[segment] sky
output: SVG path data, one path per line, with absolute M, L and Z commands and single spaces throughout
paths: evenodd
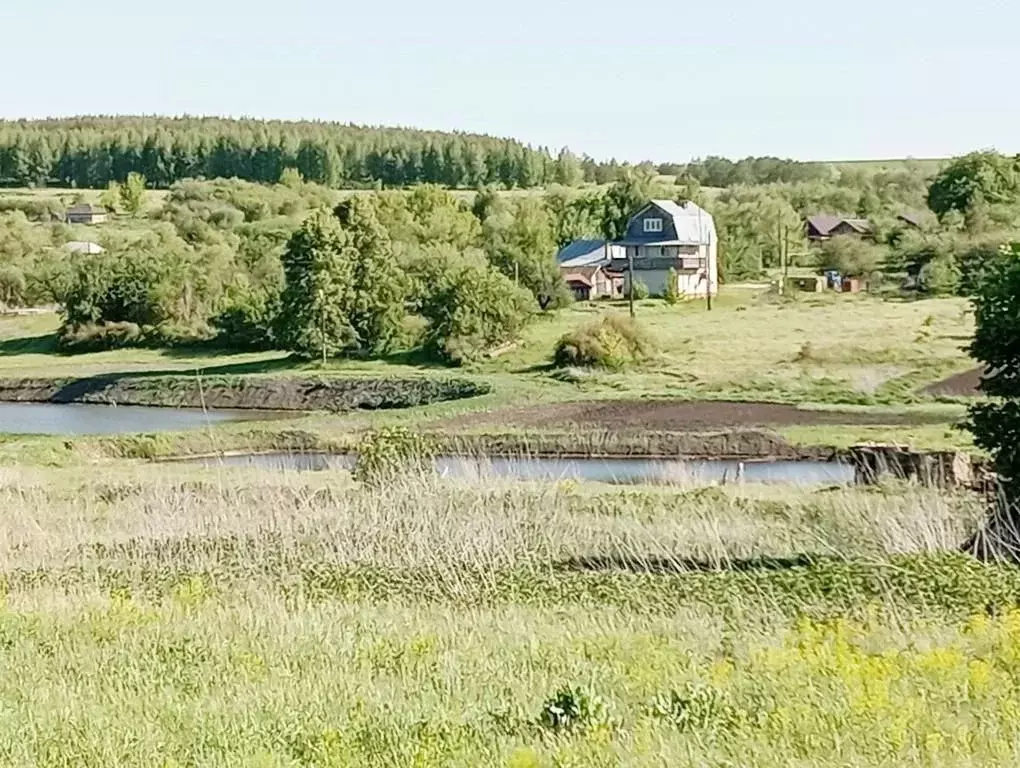
M 348 2 L 341 0 L 177 0 L 153 5 L 135 0 L 0 0 L 0 118 L 107 114 L 179 114 L 322 120 L 489 133 L 555 149 L 564 146 L 599 159 L 685 161 L 695 157 L 764 155 L 821 160 L 945 157 L 983 148 L 1020 152 L 1020 103 L 1014 78 L 1020 70 L 1020 3 L 1009 0 L 863 0 L 831 4 L 816 0 L 716 0 L 702 3 L 655 0 L 641 2 L 529 0 L 495 3 L 460 0 Z

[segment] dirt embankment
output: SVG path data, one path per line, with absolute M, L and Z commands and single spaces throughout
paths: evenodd
M 945 422 L 940 416 L 921 413 L 892 415 L 861 412 L 844 412 L 800 409 L 791 405 L 759 402 L 703 401 L 643 401 L 621 400 L 565 403 L 506 409 L 484 413 L 468 414 L 446 421 L 444 426 L 455 429 L 494 426 L 510 428 L 528 428 L 532 427 L 601 430 L 620 432 L 658 431 L 665 432 L 704 432 L 723 429 L 749 429 L 763 427 L 830 425 L 861 425 L 904 426 Z
M 0 401 L 16 402 L 87 403 L 173 407 L 201 407 L 217 409 L 252 409 L 272 411 L 301 410 L 342 411 L 360 409 L 404 408 L 486 394 L 489 390 L 488 385 L 458 378 L 381 378 L 313 379 L 293 377 L 219 377 L 204 379 L 194 376 L 127 376 L 78 379 L 0 379 Z
M 977 367 L 970 370 L 949 377 L 943 380 L 927 386 L 921 390 L 922 394 L 933 396 L 971 397 L 978 397 L 981 393 L 980 387 L 986 371 L 985 367 Z
M 707 433 L 679 432 L 655 432 L 636 434 L 609 432 L 542 432 L 531 434 L 506 434 L 480 435 L 449 433 L 433 433 L 442 450 L 455 454 L 501 456 L 551 456 L 674 457 L 705 458 L 815 460 L 826 461 L 841 457 L 841 452 L 831 447 L 792 445 L 778 435 L 763 430 L 730 430 Z

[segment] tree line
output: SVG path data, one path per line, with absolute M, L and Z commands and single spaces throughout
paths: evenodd
M 831 165 L 768 157 L 733 160 L 712 156 L 685 164 L 645 162 L 635 165 L 613 159 L 601 161 L 563 149 L 554 154 L 544 147 L 533 147 L 516 140 L 473 134 L 307 121 L 266 121 L 251 119 L 94 116 L 30 121 L 0 121 L 0 186 L 47 186 L 104 188 L 111 182 L 124 182 L 132 172 L 145 176 L 151 186 L 163 189 L 184 178 L 235 178 L 261 183 L 276 183 L 286 168 L 296 168 L 304 178 L 332 188 L 405 187 L 425 182 L 458 189 L 490 185 L 504 188 L 614 183 L 630 172 L 673 176 L 713 187 L 831 180 L 837 174 Z
M 0 184 L 8 186 L 48 185 L 84 188 L 105 188 L 111 181 L 122 182 L 132 173 L 143 174 L 153 188 L 166 188 L 185 178 L 235 178 L 262 183 L 277 183 L 286 168 L 296 168 L 305 179 L 330 187 L 399 186 L 428 183 L 457 188 L 493 185 L 528 188 L 555 182 L 575 184 L 584 180 L 582 161 L 565 149 L 555 156 L 545 148 L 535 148 L 514 140 L 472 134 L 434 132 L 400 128 L 370 127 L 320 122 L 285 122 L 209 118 L 87 117 L 63 119 L 0 122 Z

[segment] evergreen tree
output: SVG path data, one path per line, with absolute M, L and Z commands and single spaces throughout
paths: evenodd
M 119 188 L 119 195 L 121 204 L 126 212 L 130 215 L 135 216 L 139 214 L 144 207 L 145 201 L 146 178 L 140 174 L 133 172 L 128 174 L 126 181 Z
M 353 261 L 348 273 L 350 277 L 348 321 L 355 334 L 359 350 L 376 353 L 385 351 L 399 338 L 405 313 L 404 302 L 407 292 L 402 273 L 395 259 L 389 234 L 380 224 L 371 201 L 361 197 L 355 197 L 339 205 L 337 215 L 346 233 L 349 247 L 344 254 Z
M 358 339 L 346 310 L 350 303 L 353 261 L 350 252 L 350 238 L 335 217 L 325 211 L 311 215 L 292 236 L 282 258 L 285 281 L 276 335 L 286 348 L 308 357 L 322 356 L 323 360 L 351 348 Z

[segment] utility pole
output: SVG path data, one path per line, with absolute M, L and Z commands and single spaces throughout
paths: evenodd
M 789 248 L 789 238 L 790 230 L 789 226 L 784 226 L 783 249 L 783 275 L 784 285 L 788 277 L 790 263 Z
M 777 228 L 776 232 L 777 236 L 776 243 L 777 254 L 779 258 L 779 265 L 781 272 L 779 291 L 779 296 L 784 296 L 786 284 L 782 234 L 782 224 L 781 220 L 777 215 Z
M 698 205 L 699 256 L 702 252 L 701 249 L 704 249 L 704 256 L 703 261 L 705 274 L 706 292 L 706 306 L 708 312 L 712 311 L 712 300 L 711 261 L 711 231 L 709 231 L 706 244 L 706 239 L 702 224 L 702 208 Z
M 319 305 L 320 327 L 320 334 L 322 345 L 322 363 L 324 369 L 327 364 L 326 323 L 324 301 L 323 302 L 324 295 L 321 289 L 318 291 Z
M 628 296 L 630 317 L 635 318 L 634 289 L 634 276 L 633 253 L 630 246 L 626 246 L 628 257 L 628 279 L 629 285 Z
M 706 247 L 705 260 L 706 290 L 706 303 L 707 311 L 712 312 L 712 291 L 711 268 L 711 232 L 708 233 L 708 243 Z

